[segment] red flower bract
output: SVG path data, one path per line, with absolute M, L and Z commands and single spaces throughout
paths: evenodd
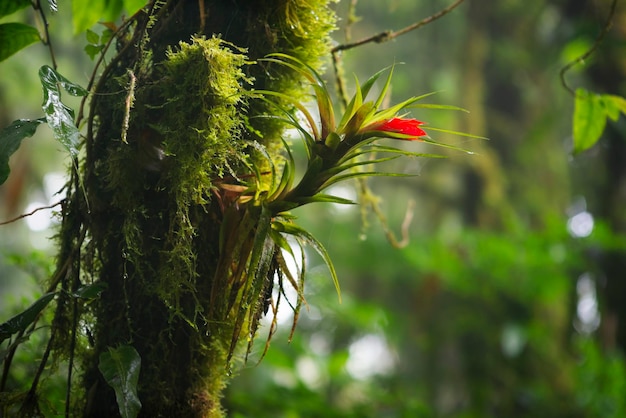
M 392 132 L 410 136 L 413 138 L 405 138 L 408 140 L 415 140 L 421 137 L 427 136 L 427 133 L 419 127 L 425 123 L 414 119 L 392 118 L 381 122 L 375 123 L 365 128 L 369 131 Z

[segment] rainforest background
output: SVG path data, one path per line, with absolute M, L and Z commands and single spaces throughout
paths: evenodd
M 279 316 L 279 328 L 263 361 L 255 365 L 264 344 L 258 344 L 247 363 L 238 367 L 222 401 L 230 417 L 618 417 L 626 415 L 626 368 L 623 356 L 626 340 L 626 118 L 609 121 L 599 142 L 589 150 L 573 154 L 572 126 L 575 97 L 561 81 L 560 70 L 592 48 L 610 13 L 612 1 L 468 0 L 441 19 L 384 43 L 369 43 L 341 54 L 349 86 L 354 74 L 362 81 L 383 67 L 396 63 L 390 99 L 395 103 L 410 96 L 436 91 L 432 101 L 464 107 L 469 113 L 416 109 L 411 115 L 434 126 L 485 136 L 486 140 L 430 132 L 432 137 L 473 153 L 421 146 L 417 150 L 444 154 L 446 159 L 399 159 L 384 167 L 415 177 L 370 179 L 376 208 L 321 203 L 294 211 L 301 223 L 323 243 L 335 263 L 341 286 L 341 304 L 323 262 L 307 251 L 308 275 L 306 301 L 293 340 L 288 344 L 292 312 L 286 308 Z M 0 228 L 0 322 L 18 313 L 42 295 L 41 283 L 53 270 L 55 221 L 50 212 L 40 212 Z M 0 186 L 0 222 L 55 202 L 69 160 L 43 128 L 12 157 L 10 181 Z M 408 26 L 450 5 L 445 1 L 363 0 L 333 4 L 339 18 L 333 37 L 337 44 Z M 626 6 L 618 0 L 611 27 L 590 56 L 564 74 L 567 86 L 607 94 L 626 96 Z M 49 59 L 44 45 L 33 45 L 0 65 L 0 127 L 8 126 L 15 119 L 40 117 L 41 90 L 36 70 Z M 59 13 L 52 18 L 58 61 L 66 76 L 81 84 L 92 62 L 83 49 L 88 39 L 73 34 L 70 13 L 59 1 Z M 36 332 L 17 353 L 9 383 L 12 388 L 27 387 L 45 338 Z M 62 376 L 51 376 L 45 394 L 52 406 L 65 396 Z M 345 183 L 332 190 L 343 197 L 357 198 L 356 184 Z M 389 244 L 388 234 L 411 238 L 401 249 Z M 330 56 L 326 57 L 325 77 L 331 87 L 335 81 Z M 258 332 L 267 332 L 267 322 Z

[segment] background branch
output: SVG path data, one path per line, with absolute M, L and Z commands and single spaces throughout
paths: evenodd
M 374 42 L 375 43 L 383 43 L 412 31 L 420 28 L 442 17 L 450 12 L 460 5 L 465 0 L 457 0 L 456 2 L 436 13 L 422 20 L 397 31 L 384 31 L 372 36 L 360 40 L 355 42 L 338 45 L 331 50 L 332 55 L 338 52 L 351 49 L 366 44 Z

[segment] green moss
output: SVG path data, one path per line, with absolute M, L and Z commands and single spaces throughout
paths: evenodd
M 217 38 L 206 39 L 194 38 L 191 44 L 182 43 L 176 52 L 170 51 L 164 65 L 164 76 L 158 85 L 164 101 L 162 117 L 157 128 L 164 139 L 163 147 L 168 163 L 162 183 L 175 207 L 171 211 L 163 264 L 159 270 L 158 295 L 171 306 L 180 306 L 180 292 L 195 294 L 196 268 L 196 250 L 194 246 L 197 225 L 190 217 L 190 209 L 197 205 L 207 205 L 211 199 L 214 181 L 224 176 L 226 167 L 235 167 L 244 159 L 243 148 L 245 144 L 241 141 L 243 126 L 241 115 L 245 108 L 242 84 L 249 82 L 241 68 L 247 62 L 243 52 Z M 202 310 L 196 307 L 194 314 Z

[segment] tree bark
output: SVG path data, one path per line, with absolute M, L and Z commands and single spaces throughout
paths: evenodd
M 236 197 L 223 184 L 239 185 L 240 176 L 250 175 L 249 164 L 258 165 L 261 172 L 266 161 L 256 156 L 251 141 L 261 143 L 274 157 L 280 153 L 280 125 L 258 115 L 278 112 L 263 102 L 250 99 L 245 89 L 272 89 L 296 97 L 303 95 L 300 78 L 287 69 L 253 62 L 274 51 L 289 54 L 316 68 L 328 50 L 328 35 L 335 21 L 326 0 L 308 1 L 296 0 L 228 1 L 220 0 L 181 0 L 153 3 L 133 17 L 118 41 L 118 52 L 106 67 L 95 89 L 89 117 L 85 160 L 81 162 L 81 177 L 73 183 L 60 240 L 65 244 L 80 247 L 80 261 L 74 268 L 80 272 L 65 287 L 74 289 L 86 281 L 106 284 L 100 298 L 82 309 L 85 331 L 93 342 L 78 351 L 84 364 L 84 406 L 76 406 L 85 417 L 119 417 L 117 397 L 98 369 L 101 354 L 123 345 L 131 345 L 142 357 L 138 389 L 142 417 L 222 417 L 220 400 L 234 364 L 243 356 L 234 353 L 239 336 L 252 339 L 273 278 L 271 268 L 264 271 L 266 281 L 250 283 L 259 272 L 246 271 L 245 264 L 250 255 L 253 241 L 270 222 L 257 207 L 236 203 Z M 71 317 L 70 310 L 61 306 L 56 318 Z M 271 256 L 274 247 L 268 246 L 262 256 Z M 245 289 L 252 289 L 250 296 L 241 297 Z

